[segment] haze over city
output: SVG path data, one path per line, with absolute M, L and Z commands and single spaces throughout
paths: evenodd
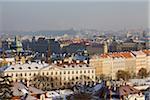
M 42 2 L 24 2 L 26 1 L 20 2 L 16 1 L 10 2 L 4 2 L 4 1 L 0 3 L 0 31 L 3 32 L 8 31 L 6 32 L 17 31 L 31 31 L 52 30 L 61 30 L 73 28 L 78 29 L 86 29 L 107 30 L 120 30 L 125 28 L 128 29 L 144 28 L 148 28 L 148 16 L 149 18 L 148 12 L 149 10 L 148 5 L 148 1 L 122 1 L 124 2 L 111 0 L 108 2 L 100 1 L 88 2 L 84 1 L 80 2 L 79 1 L 75 2 L 76 1 L 72 2 L 67 1 L 63 2 L 50 2 L 46 1 Z

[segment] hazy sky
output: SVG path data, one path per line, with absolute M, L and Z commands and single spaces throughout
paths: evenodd
M 52 2 L 45 1 L 41 2 L 34 2 L 36 1 L 28 2 L 18 2 L 16 1 L 10 2 L 11 0 L 8 2 L 0 2 L 0 31 L 28 31 L 49 30 L 59 30 L 72 28 L 83 29 L 88 29 L 109 30 L 118 30 L 126 28 L 128 29 L 135 28 L 147 28 L 148 26 L 148 15 L 149 13 L 148 8 L 148 1 L 138 2 L 140 1 L 131 1 L 133 2 L 127 1 L 122 2 L 116 1 L 111 1 L 107 2 L 101 1 L 88 2 L 84 1 L 80 2 L 70 2 L 66 1 Z

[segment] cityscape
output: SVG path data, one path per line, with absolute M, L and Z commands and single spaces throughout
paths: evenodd
M 12 0 L 12 2 L 0 1 L 0 27 L 0 100 L 150 100 L 150 28 L 148 25 L 149 19 L 148 21 L 149 2 L 145 0 L 141 1 L 106 1 L 101 0 L 97 1 L 71 1 L 73 2 L 65 1 L 31 1 L 33 2 L 25 1 L 21 2 Z

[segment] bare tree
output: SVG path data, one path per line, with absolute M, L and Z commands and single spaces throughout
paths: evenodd
M 148 76 L 148 74 L 147 69 L 143 68 L 141 68 L 138 73 L 138 75 L 140 78 L 144 78 Z
M 43 76 L 39 75 L 35 75 L 37 76 L 34 76 L 31 82 L 35 87 L 41 89 L 45 91 L 48 91 L 53 89 L 57 89 L 61 86 L 59 85 L 60 83 L 60 78 L 59 77 L 55 78 L 57 77 L 45 76 L 41 75 Z
M 0 100 L 10 100 L 11 99 L 13 95 L 13 91 L 11 89 L 12 85 L 11 84 L 10 77 L 8 76 L 4 76 L 2 72 L 0 72 Z
M 128 71 L 118 70 L 118 73 L 117 71 L 116 76 L 118 80 L 121 79 L 125 80 L 126 81 L 131 77 L 130 73 Z

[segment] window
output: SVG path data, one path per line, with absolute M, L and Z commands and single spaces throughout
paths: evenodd
M 34 76 L 36 76 L 36 73 L 34 73 Z
M 78 77 L 75 78 L 78 79 Z
M 92 80 L 94 77 L 95 76 L 92 76 Z
M 70 71 L 68 71 L 68 74 L 70 74 Z
M 72 74 L 74 74 L 74 71 L 72 71 Z
M 48 71 L 47 74 L 48 75 L 49 75 Z
M 60 74 L 61 76 L 61 71 Z
M 19 67 L 19 69 L 22 69 L 22 67 Z
M 65 70 L 64 73 L 65 74 L 66 74 Z
M 18 76 L 17 72 L 16 74 L 16 78 Z
M 53 75 L 53 72 L 51 72 L 51 75 Z
M 124 89 L 123 90 L 124 92 L 128 92 Z
M 83 72 L 86 73 L 86 71 Z
M 51 81 L 53 81 L 53 78 L 51 76 Z
M 22 73 L 19 75 L 22 76 Z
M 38 67 L 34 67 L 37 69 L 38 69 Z
M 90 73 L 90 70 L 88 70 L 88 73 Z
M 76 71 L 76 74 L 78 74 L 78 71 Z
M 54 85 L 55 84 L 51 83 L 51 86 L 54 87 Z
M 25 75 L 26 77 L 26 72 Z
M 44 72 L 41 74 L 44 75 Z
M 93 69 L 92 72 L 93 73 L 94 73 Z
M 74 81 L 75 80 L 73 76 L 72 80 Z
M 56 74 L 57 76 L 57 71 Z
M 31 76 L 31 73 L 29 73 L 29 76 Z
M 28 67 L 28 69 L 31 69 L 31 67 Z
M 82 71 L 79 72 L 82 74 Z

